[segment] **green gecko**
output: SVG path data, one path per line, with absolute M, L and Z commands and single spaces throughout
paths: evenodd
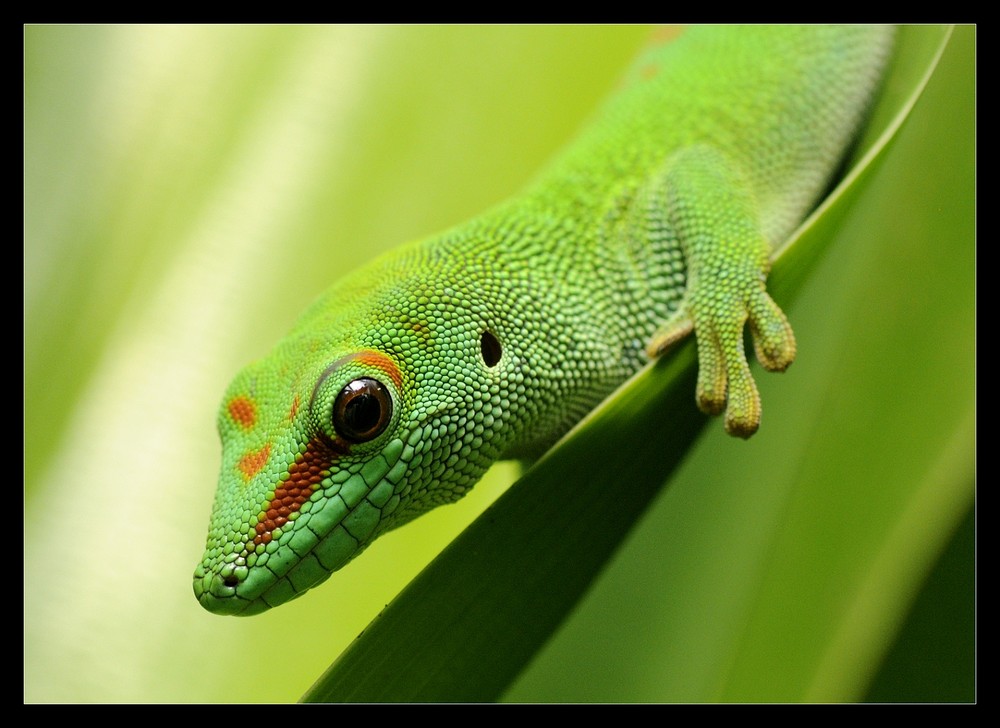
M 458 500 L 497 459 L 536 457 L 637 370 L 694 331 L 699 359 L 696 402 L 706 414 L 724 413 L 726 431 L 744 439 L 758 430 L 761 402 L 744 353 L 743 331 L 748 323 L 757 358 L 767 370 L 785 371 L 797 353 L 792 328 L 765 288 L 770 252 L 794 230 L 824 191 L 860 125 L 890 54 L 893 31 L 885 27 L 710 26 L 657 34 L 586 129 L 522 194 L 455 228 L 397 249 L 335 284 L 312 305 L 270 355 L 240 371 L 224 396 L 217 421 L 223 444 L 222 465 L 204 557 L 194 573 L 194 592 L 205 609 L 221 614 L 252 615 L 284 603 L 324 581 L 380 535 L 439 505 Z

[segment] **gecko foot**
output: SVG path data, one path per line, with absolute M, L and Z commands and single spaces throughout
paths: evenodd
M 725 429 L 731 435 L 749 439 L 759 428 L 761 416 L 760 397 L 748 364 L 744 348 L 744 328 L 749 324 L 756 354 L 762 365 L 770 371 L 784 371 L 793 361 L 796 351 L 795 337 L 786 317 L 760 284 L 754 287 L 747 300 L 713 296 L 692 298 L 686 307 L 687 313 L 672 320 L 654 336 L 646 350 L 652 357 L 661 355 L 693 329 L 696 334 L 699 367 L 696 394 L 697 405 L 704 413 L 715 415 L 725 412 Z

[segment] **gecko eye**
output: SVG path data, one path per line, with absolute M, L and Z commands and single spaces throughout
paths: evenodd
M 392 400 L 389 392 L 385 386 L 377 380 L 369 378 L 360 378 L 352 381 L 344 387 L 338 395 L 333 405 L 332 424 L 337 434 L 351 442 L 366 442 L 372 440 L 384 431 L 390 422 L 392 414 Z

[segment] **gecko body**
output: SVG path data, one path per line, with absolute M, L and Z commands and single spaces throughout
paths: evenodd
M 646 47 L 594 120 L 520 195 L 451 230 L 397 249 L 335 284 L 309 308 L 271 354 L 240 372 L 224 396 L 217 421 L 223 444 L 222 465 L 205 554 L 194 575 L 194 592 L 203 606 L 216 613 L 248 615 L 279 605 L 317 585 L 363 550 L 375 537 L 467 492 L 497 459 L 535 457 L 633 373 L 693 330 L 700 362 L 696 401 L 707 414 L 724 413 L 727 432 L 748 438 L 760 425 L 760 400 L 744 354 L 743 331 L 749 326 L 758 360 L 769 370 L 783 371 L 796 356 L 792 327 L 764 288 L 771 250 L 796 228 L 828 184 L 858 129 L 890 52 L 892 31 L 883 27 L 692 27 Z

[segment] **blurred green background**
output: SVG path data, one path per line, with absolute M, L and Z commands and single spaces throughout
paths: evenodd
M 28 702 L 280 702 L 296 699 L 384 605 L 515 477 L 515 468 L 502 463 L 470 496 L 378 541 L 357 562 L 300 600 L 254 619 L 219 618 L 201 610 L 191 592 L 191 574 L 202 550 L 219 461 L 214 412 L 230 376 L 277 341 L 304 307 L 333 279 L 398 243 L 450 226 L 515 192 L 587 117 L 648 33 L 644 27 L 30 26 L 25 28 L 24 181 L 25 436 L 24 699 Z M 788 376 L 764 383 L 765 429 L 741 450 L 712 427 L 590 595 L 507 696 L 514 700 L 967 700 L 972 699 L 974 418 L 974 29 L 960 28 L 925 98 L 868 196 L 869 216 L 846 222 L 879 244 L 835 247 L 815 276 L 819 282 L 789 311 L 800 339 L 800 359 Z M 825 602 L 840 619 L 842 634 L 820 646 L 796 631 L 795 606 Z M 854 548 L 872 554 L 871 570 L 830 579 L 816 553 Z M 781 570 L 735 568 L 730 550 L 745 554 L 799 554 Z M 745 474 L 763 462 L 782 472 L 763 502 Z M 835 493 L 783 486 L 826 482 L 832 463 L 844 464 Z M 801 662 L 823 666 L 810 684 L 781 689 L 802 672 Z M 857 505 L 894 514 L 870 529 Z M 661 546 L 664 531 L 689 548 Z

